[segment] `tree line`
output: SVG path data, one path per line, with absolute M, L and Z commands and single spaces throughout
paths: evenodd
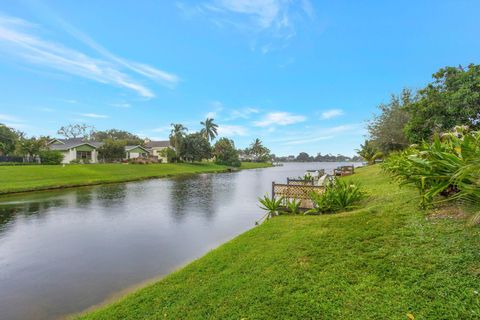
M 172 148 L 167 148 L 162 151 L 169 162 L 192 162 L 215 159 L 215 163 L 232 166 L 240 166 L 240 160 L 261 161 L 269 161 L 271 158 L 269 149 L 265 147 L 260 139 L 255 139 L 247 149 L 237 150 L 233 140 L 224 137 L 220 138 L 213 144 L 218 135 L 218 126 L 212 118 L 208 118 L 200 123 L 202 127 L 199 132 L 189 133 L 187 128 L 182 124 L 176 123 L 171 123 L 171 131 L 169 135 L 169 141 Z M 85 124 L 69 124 L 60 128 L 57 133 L 66 139 L 79 138 L 86 142 L 91 141 L 103 142 L 102 146 L 98 148 L 100 158 L 107 162 L 118 161 L 125 158 L 125 145 L 136 145 L 145 146 L 149 141 L 125 130 L 113 129 L 98 131 L 92 126 Z M 32 137 L 28 138 L 24 133 L 0 124 L 0 155 L 6 155 L 21 156 L 27 162 L 41 160 L 42 163 L 59 163 L 63 160 L 60 152 L 48 150 L 48 144 L 53 138 L 49 136 Z
M 403 89 L 399 94 L 392 94 L 389 102 L 379 105 L 380 113 L 372 118 L 367 125 L 369 137 L 360 147 L 357 154 L 370 163 L 382 158 L 393 152 L 403 150 L 413 144 L 419 144 L 425 141 L 432 141 L 434 137 L 451 130 L 457 126 L 467 126 L 474 131 L 480 129 L 480 65 L 471 64 L 466 67 L 461 66 L 455 67 L 448 66 L 439 70 L 432 76 L 433 80 L 424 87 L 415 91 L 407 88 Z
M 296 156 L 292 155 L 279 157 L 275 156 L 273 160 L 280 162 L 350 162 L 350 161 L 354 162 L 358 162 L 362 161 L 362 157 L 356 156 L 350 157 L 339 154 L 335 155 L 330 154 L 321 155 L 323 154 L 319 153 L 315 156 L 309 154 L 305 152 L 301 152 Z

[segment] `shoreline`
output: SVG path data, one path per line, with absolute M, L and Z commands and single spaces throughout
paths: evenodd
M 186 171 L 182 172 L 175 172 L 171 173 L 167 172 L 156 174 L 121 178 L 117 179 L 98 180 L 94 181 L 74 183 L 70 184 L 68 183 L 56 185 L 52 184 L 48 185 L 29 188 L 14 190 L 0 190 L 0 197 L 11 195 L 15 195 L 27 193 L 58 190 L 93 186 L 140 181 L 152 179 L 156 179 L 178 177 L 186 177 L 199 174 L 208 173 L 226 173 L 254 169 L 269 168 L 274 166 L 272 164 L 262 163 L 248 163 L 247 167 L 242 168 L 246 163 L 242 161 L 242 166 L 238 168 L 234 168 L 222 165 L 198 163 L 192 164 L 188 163 L 174 164 L 180 168 L 185 165 L 188 166 L 194 166 L 211 165 L 204 168 L 206 170 L 195 170 L 190 172 Z M 166 164 L 153 164 L 151 165 L 128 165 L 140 168 L 145 168 L 148 166 L 161 166 Z M 12 168 L 8 166 L 0 167 L 0 171 L 5 168 Z M 98 165 L 75 165 L 73 166 L 96 166 Z M 24 169 L 26 166 L 11 166 Z M 44 166 L 48 168 L 55 168 L 55 166 Z M 40 167 L 38 166 L 29 166 L 31 168 Z M 57 168 L 62 169 L 65 167 L 58 167 Z M 108 164 L 105 166 L 112 165 L 113 164 Z M 6 184 L 9 182 L 1 182 Z M 215 167 L 210 167 L 212 165 Z
M 328 318 L 348 318 L 354 315 L 359 319 L 382 318 L 400 318 L 409 312 L 420 318 L 447 314 L 452 318 L 461 318 L 480 310 L 475 298 L 478 276 L 474 273 L 459 272 L 466 263 L 472 268 L 479 263 L 475 259 L 480 229 L 466 229 L 462 219 L 429 218 L 432 213 L 418 208 L 417 204 L 409 200 L 417 194 L 412 188 L 402 188 L 380 173 L 379 168 L 375 166 L 362 169 L 350 178 L 363 184 L 371 196 L 356 210 L 336 214 L 315 216 L 297 216 L 285 215 L 276 217 L 229 240 L 196 259 L 161 277 L 148 280 L 114 294 L 108 299 L 81 312 L 67 315 L 67 319 L 149 319 L 166 318 L 199 319 L 203 318 L 234 319 L 262 319 L 281 318 L 286 315 L 293 319 L 316 316 Z M 444 254 L 450 250 L 452 240 L 463 259 Z M 464 300 L 467 289 L 469 305 L 466 310 L 460 302 Z M 464 283 L 464 287 L 451 287 L 451 281 Z M 412 282 L 417 283 L 425 292 L 420 294 Z M 448 295 L 435 294 L 448 290 Z M 435 303 L 430 299 L 431 295 L 436 295 Z M 438 309 L 431 309 L 439 304 L 444 307 Z M 449 277 L 442 276 L 448 270 Z M 425 237 L 432 238 L 427 244 Z M 426 271 L 430 276 L 424 277 Z

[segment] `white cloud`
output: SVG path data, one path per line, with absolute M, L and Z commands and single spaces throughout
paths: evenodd
M 54 109 L 46 107 L 43 107 L 38 109 L 41 110 L 39 111 L 51 113 L 55 111 Z
M 18 118 L 17 117 L 6 114 L 0 114 L 0 121 L 18 122 L 20 122 L 22 121 Z
M 110 105 L 118 108 L 129 108 L 132 106 L 128 103 L 115 103 Z
M 179 80 L 178 76 L 157 69 L 142 63 L 132 62 L 114 55 L 86 36 L 77 31 L 68 24 L 64 24 L 64 29 L 76 38 L 89 46 L 106 59 L 102 59 L 89 56 L 77 50 L 66 47 L 56 42 L 45 40 L 35 34 L 39 29 L 32 24 L 24 20 L 12 17 L 0 16 L 0 49 L 19 59 L 31 64 L 47 67 L 69 74 L 89 79 L 100 83 L 109 84 L 129 89 L 146 98 L 151 98 L 155 96 L 153 92 L 142 83 L 133 78 L 124 71 L 129 70 L 139 75 L 161 82 L 167 86 L 174 86 Z
M 260 127 L 267 127 L 273 125 L 283 125 L 281 126 L 293 124 L 305 121 L 307 117 L 300 115 L 295 115 L 288 112 L 271 112 L 273 113 L 268 113 L 262 120 L 254 122 L 254 125 Z
M 331 119 L 339 116 L 344 115 L 344 111 L 340 109 L 331 109 L 326 111 L 325 111 L 321 113 L 321 118 L 327 120 L 327 119 Z
M 250 38 L 256 39 L 249 43 L 252 50 L 258 49 L 264 54 L 276 49 L 282 48 L 285 41 L 296 35 L 299 24 L 305 24 L 306 21 L 310 21 L 315 18 L 313 4 L 308 0 L 206 0 L 199 4 L 192 5 L 185 3 L 177 3 L 177 8 L 188 18 L 199 17 L 205 17 L 219 28 L 232 27 L 246 34 Z M 269 40 L 261 39 L 262 36 L 266 36 Z
M 274 22 L 279 19 L 282 4 L 281 1 L 271 0 L 218 0 L 220 1 L 215 1 L 214 5 L 209 6 L 209 8 L 222 9 L 235 13 L 247 15 L 252 17 L 252 18 L 260 28 L 267 28 L 271 27 Z
M 283 138 L 271 140 L 271 142 L 277 142 L 288 145 L 295 145 L 308 144 L 314 142 L 336 138 L 338 136 L 347 134 L 356 136 L 365 134 L 365 129 L 363 128 L 364 124 L 346 124 L 327 128 L 312 129 L 300 131 L 285 132 Z
M 227 121 L 239 119 L 246 119 L 250 118 L 251 115 L 256 114 L 260 112 L 258 109 L 250 107 L 245 107 L 247 108 L 238 109 L 234 109 L 229 112 L 229 115 L 224 119 Z
M 302 140 L 293 140 L 285 143 L 285 145 L 295 145 L 306 144 L 320 141 L 333 139 L 335 137 L 332 135 L 328 135 L 330 136 L 320 136 L 313 138 Z
M 205 118 L 210 118 L 214 119 L 217 115 L 217 112 L 211 111 L 207 113 L 206 112 Z
M 218 132 L 219 136 L 244 136 L 247 134 L 247 130 L 245 127 L 237 125 L 219 125 Z
M 100 114 L 92 113 L 84 113 L 80 114 L 81 116 L 91 118 L 99 118 L 97 119 L 104 118 L 109 118 L 107 117 L 109 116 Z
M 0 123 L 5 125 L 5 126 L 13 128 L 18 130 L 25 129 L 31 127 L 23 123 L 24 121 L 18 117 L 6 114 L 0 114 Z
M 210 118 L 214 119 L 218 117 L 220 112 L 224 109 L 224 108 L 223 104 L 219 101 L 218 101 L 215 100 L 210 103 L 210 107 L 214 110 L 212 110 L 206 113 L 204 117 L 206 118 Z

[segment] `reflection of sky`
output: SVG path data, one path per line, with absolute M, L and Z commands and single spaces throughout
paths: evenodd
M 102 301 L 110 294 L 150 278 L 168 273 L 179 266 L 200 256 L 211 249 L 253 226 L 262 213 L 257 205 L 257 198 L 271 191 L 271 180 L 285 181 L 286 177 L 303 175 L 305 169 L 316 169 L 316 164 L 288 164 L 282 167 L 225 174 L 207 174 L 169 179 L 148 180 L 136 182 L 18 195 L 0 198 L 0 294 L 0 306 L 3 315 L 10 319 L 20 319 L 31 318 L 34 314 L 40 318 L 48 318 L 79 311 Z

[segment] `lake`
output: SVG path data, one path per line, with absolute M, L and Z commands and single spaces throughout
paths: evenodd
M 218 174 L 203 174 L 187 177 L 156 179 L 116 184 L 22 194 L 0 197 L 0 301 L 1 319 L 51 319 L 82 311 L 148 280 L 166 275 L 254 226 L 263 213 L 258 207 L 257 198 L 271 191 L 271 181 L 285 182 L 287 177 L 301 177 L 307 169 L 325 169 L 329 171 L 338 166 L 352 163 L 286 163 L 285 166 Z

